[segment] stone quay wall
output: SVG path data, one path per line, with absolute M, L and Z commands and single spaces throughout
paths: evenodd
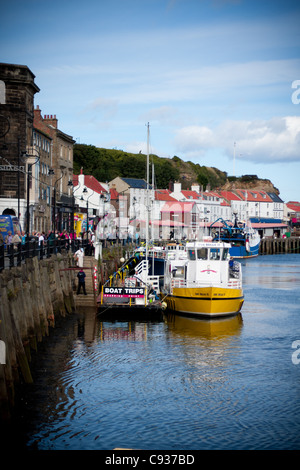
M 75 311 L 74 286 L 76 274 L 74 270 L 67 269 L 73 266 L 73 259 L 68 253 L 55 255 L 40 262 L 37 257 L 28 259 L 19 267 L 3 270 L 0 275 L 0 420 L 10 419 L 14 404 L 16 385 L 22 383 L 31 383 L 32 379 L 30 367 L 31 354 L 32 350 L 38 351 L 38 345 L 49 332 L 49 328 L 55 327 L 55 320 L 60 316 L 64 316 Z

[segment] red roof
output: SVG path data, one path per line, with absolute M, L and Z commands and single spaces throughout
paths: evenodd
M 273 202 L 269 195 L 264 191 L 248 190 L 237 189 L 236 192 L 240 197 L 242 200 L 246 200 L 250 202 Z
M 219 193 L 221 197 L 229 201 L 235 201 L 233 200 L 240 201 L 241 199 L 241 198 L 231 191 L 230 191 L 222 190 L 224 191 L 220 191 Z
M 94 176 L 90 175 L 84 175 L 84 186 L 85 186 L 94 191 L 100 194 L 105 193 L 106 193 L 106 191 L 104 187 L 101 184 Z M 74 186 L 78 186 L 79 176 L 80 175 L 73 175 L 73 182 Z
M 300 212 L 300 203 L 295 201 L 291 201 L 287 203 L 286 204 L 287 208 L 294 212 Z
M 253 228 L 257 229 L 262 228 L 284 228 L 288 226 L 286 223 L 263 223 L 261 222 L 257 223 L 251 222 L 252 229 Z
M 166 189 L 155 190 L 155 199 L 159 201 L 175 201 L 177 200 L 170 195 L 170 191 Z
M 201 199 L 201 195 L 195 191 L 191 190 L 181 190 L 182 195 L 188 199 L 194 200 Z

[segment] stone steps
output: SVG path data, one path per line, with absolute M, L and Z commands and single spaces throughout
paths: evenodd
M 76 307 L 96 307 L 96 296 L 94 293 L 94 268 L 97 264 L 97 261 L 93 257 L 89 257 L 85 256 L 84 259 L 84 266 L 83 268 L 86 275 L 85 281 L 86 287 L 86 291 L 87 295 L 85 295 L 81 292 L 78 296 L 75 292 L 74 298 L 75 296 L 75 301 Z M 78 285 L 76 281 L 76 290 Z M 77 277 L 76 280 L 77 282 Z

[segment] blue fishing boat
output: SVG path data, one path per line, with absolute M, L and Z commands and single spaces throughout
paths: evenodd
M 255 257 L 259 255 L 260 237 L 258 231 L 252 228 L 250 221 L 244 222 L 239 222 L 236 215 L 235 218 L 234 223 L 223 220 L 221 217 L 211 224 L 210 229 L 213 241 L 220 241 L 230 243 L 231 247 L 229 251 L 231 256 L 234 258 L 246 258 Z M 213 227 L 218 221 L 221 225 L 220 228 Z

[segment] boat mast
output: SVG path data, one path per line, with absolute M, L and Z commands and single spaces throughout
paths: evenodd
M 147 128 L 147 182 L 146 201 L 146 260 L 148 264 L 148 253 L 149 233 L 149 123 L 148 121 Z

